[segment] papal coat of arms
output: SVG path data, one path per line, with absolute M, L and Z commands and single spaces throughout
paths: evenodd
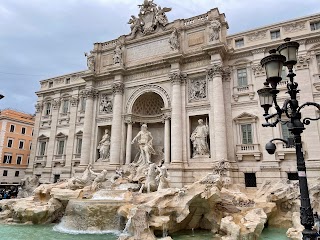
M 168 20 L 166 14 L 164 13 L 171 11 L 171 8 L 162 8 L 153 2 L 153 0 L 149 1 L 150 0 L 144 0 L 144 4 L 138 5 L 140 8 L 140 12 L 138 16 L 138 18 L 132 15 L 131 18 L 128 23 L 131 25 L 131 33 L 132 37 L 135 37 L 136 33 L 140 31 L 142 33 L 145 35 L 152 33 L 156 30 L 158 26 L 164 27 L 168 24 Z

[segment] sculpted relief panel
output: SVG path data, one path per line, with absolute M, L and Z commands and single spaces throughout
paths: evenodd
M 197 101 L 205 100 L 207 97 L 207 82 L 205 77 L 201 78 L 195 79 L 191 79 L 189 82 L 189 88 L 188 97 L 190 102 Z
M 108 114 L 112 113 L 113 106 L 112 105 L 112 97 L 110 95 L 106 94 L 101 94 L 99 108 L 100 113 L 103 114 Z
M 154 58 L 154 57 L 162 55 L 171 51 L 171 48 L 169 42 L 169 37 L 165 37 L 167 38 L 160 39 L 153 41 L 140 44 L 141 45 L 129 46 L 127 48 L 127 55 L 126 57 L 127 65 L 132 65 L 137 61 L 141 60 L 145 60 L 149 58 Z
M 190 33 L 187 35 L 188 42 L 188 46 L 190 47 L 197 46 L 197 45 L 204 44 L 204 32 L 203 30 L 201 31 Z

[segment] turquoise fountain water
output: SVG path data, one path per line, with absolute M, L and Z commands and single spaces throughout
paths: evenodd
M 55 226 L 53 225 L 0 225 L 0 239 L 3 240 L 69 240 L 117 240 L 119 232 L 117 231 L 109 231 L 101 232 L 94 234 L 87 234 L 84 232 L 67 232 L 55 231 Z M 170 236 L 175 240 L 212 240 L 213 236 L 211 232 L 205 231 L 199 231 L 195 230 L 193 235 L 191 230 L 187 231 L 183 231 Z M 261 240 L 287 240 L 285 235 L 286 229 L 278 229 L 268 228 L 270 229 L 265 229 L 260 239 Z

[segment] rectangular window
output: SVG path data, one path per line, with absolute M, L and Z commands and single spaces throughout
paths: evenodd
M 48 102 L 47 101 L 45 111 L 45 115 L 47 115 L 47 116 L 51 114 L 51 104 L 52 103 Z
M 243 47 L 244 45 L 244 39 L 242 38 L 240 39 L 235 40 L 235 44 L 236 48 Z
M 243 87 L 248 85 L 247 76 L 247 69 L 245 68 L 241 68 L 243 69 L 237 69 L 237 75 L 238 83 L 238 87 Z
M 12 160 L 12 155 L 4 155 L 3 163 L 6 164 L 11 164 Z
M 256 184 L 256 174 L 254 173 L 245 173 L 245 186 L 248 187 L 254 187 L 258 186 Z
M 314 22 L 310 23 L 311 32 L 312 31 L 319 30 L 320 28 L 320 21 L 316 21 L 318 22 Z
M 66 84 L 70 84 L 70 78 L 66 78 L 65 82 Z
M 22 132 L 20 133 L 24 135 L 26 132 L 26 128 L 24 127 L 22 127 L 21 131 Z
M 15 177 L 18 177 L 20 172 L 19 171 L 15 171 Z
M 10 132 L 14 132 L 15 130 L 15 125 L 10 125 Z
M 30 161 L 30 156 L 28 156 L 27 161 L 28 165 Z
M 9 148 L 11 148 L 13 144 L 13 139 L 8 139 L 7 146 Z
M 51 88 L 53 87 L 53 83 L 54 82 L 50 81 L 48 87 Z
M 294 136 L 289 130 L 287 124 L 281 124 L 281 128 L 282 136 L 283 139 L 288 141 L 288 146 L 286 147 L 294 147 L 294 143 L 293 138 L 294 140 Z
M 58 140 L 57 145 L 57 155 L 63 155 L 64 153 L 64 147 L 65 141 L 63 140 Z
M 319 54 L 315 56 L 317 57 L 316 58 L 318 67 L 318 71 L 320 72 L 320 54 Z
M 19 140 L 19 149 L 24 149 L 24 141 L 23 140 Z
M 69 100 L 63 100 L 62 108 L 62 112 L 63 114 L 67 114 L 69 109 Z
M 272 31 L 270 32 L 271 38 L 272 40 L 277 39 L 281 38 L 280 37 L 280 30 L 274 30 L 276 31 Z
M 298 173 L 296 172 L 289 172 L 287 173 L 288 177 L 288 180 L 299 180 Z
M 7 176 L 8 175 L 8 171 L 6 170 L 3 171 L 3 176 Z
M 32 129 L 32 134 L 31 134 L 33 137 L 34 133 L 34 129 Z
M 17 156 L 17 160 L 16 161 L 17 165 L 21 165 L 22 161 L 22 156 Z
M 76 150 L 76 154 L 81 154 L 82 142 L 82 138 L 80 137 L 77 138 Z
M 29 150 L 31 150 L 32 146 L 32 141 L 30 141 L 29 146 Z
M 241 125 L 242 140 L 242 144 L 253 144 L 252 133 L 252 125 L 250 124 L 245 124 Z
M 82 97 L 81 96 L 80 103 L 80 111 L 83 112 L 85 111 L 86 103 L 86 98 Z
M 42 142 L 40 142 L 39 145 L 39 156 L 44 156 L 46 151 L 46 142 L 44 141 Z

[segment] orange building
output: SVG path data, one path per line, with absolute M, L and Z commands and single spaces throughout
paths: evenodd
M 25 169 L 27 168 L 29 160 L 32 141 L 33 132 L 34 124 L 34 116 L 29 114 L 24 113 L 9 109 L 5 109 L 0 112 L 0 154 L 1 158 L 0 165 L 0 185 L 11 184 L 18 184 L 25 174 Z

